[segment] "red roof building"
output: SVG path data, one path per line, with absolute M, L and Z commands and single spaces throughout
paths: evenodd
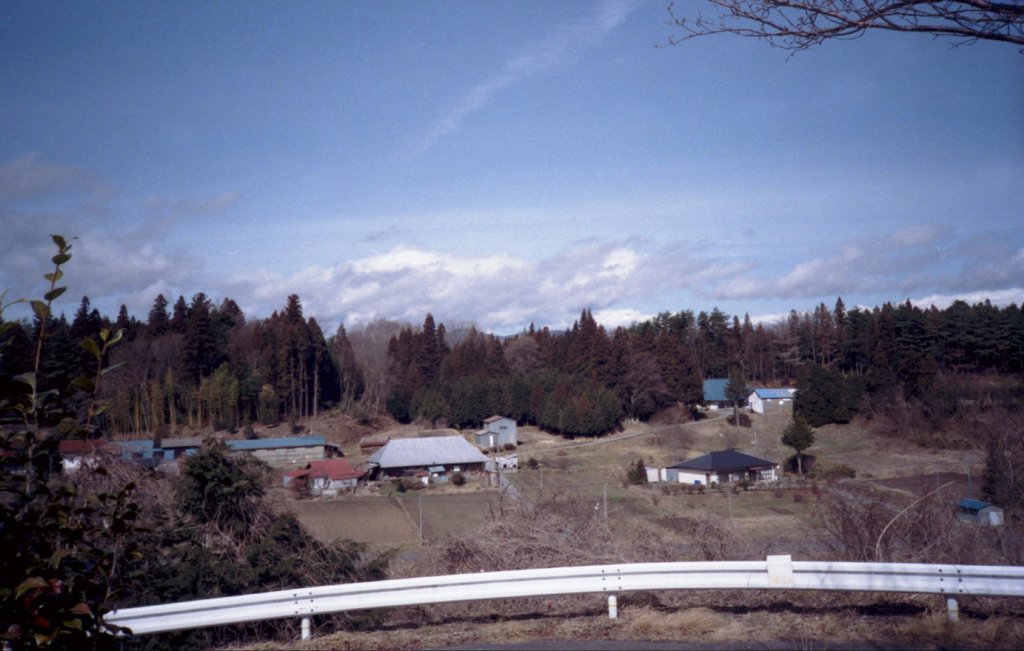
M 353 468 L 344 457 L 335 459 L 316 460 L 309 462 L 305 468 L 294 470 L 284 473 L 284 485 L 289 486 L 295 481 L 305 481 L 311 494 L 316 495 L 321 495 L 341 489 L 355 488 L 359 480 L 366 475 L 366 470 L 359 468 Z

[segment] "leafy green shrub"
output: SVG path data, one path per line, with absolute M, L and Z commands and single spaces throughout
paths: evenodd
M 122 570 L 124 562 L 139 554 L 132 537 L 139 508 L 131 499 L 135 486 L 130 482 L 113 491 L 88 495 L 80 494 L 76 483 L 51 475 L 60 434 L 88 438 L 98 432 L 93 423 L 107 408 L 98 398 L 108 350 L 121 340 L 121 334 L 102 329 L 99 342 L 88 338 L 79 343 L 95 364 L 95 376 L 75 378 L 73 386 L 90 395 L 81 420 L 72 420 L 59 392 L 40 390 L 39 381 L 44 362 L 43 351 L 53 301 L 67 290 L 57 284 L 63 277 L 62 267 L 71 259 L 71 245 L 60 235 L 51 236 L 57 248 L 53 272 L 44 275 L 50 286 L 42 300 L 20 301 L 29 303 L 39 323 L 33 370 L 17 376 L 0 397 L 0 419 L 18 424 L 0 431 L 0 456 L 7 467 L 0 475 L 0 595 L 0 634 L 4 648 L 31 649 L 37 648 L 74 649 L 114 647 L 114 629 L 102 621 L 127 585 Z M 4 293 L 0 295 L 0 336 L 15 326 L 2 320 Z M 43 433 L 42 422 L 60 422 L 54 437 Z M 104 474 L 102 467 L 93 472 Z
M 466 484 L 466 479 L 465 475 L 460 472 L 454 472 L 451 477 L 451 482 L 453 485 L 461 487 Z

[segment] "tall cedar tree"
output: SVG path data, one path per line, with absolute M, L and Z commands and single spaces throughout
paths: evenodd
M 783 444 L 794 449 L 796 453 L 797 465 L 799 474 L 803 476 L 803 452 L 814 444 L 815 439 L 813 430 L 804 418 L 800 416 L 796 416 L 791 423 L 784 431 L 781 439 Z

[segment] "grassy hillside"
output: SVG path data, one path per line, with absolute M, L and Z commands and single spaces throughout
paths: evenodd
M 787 478 L 776 487 L 760 490 L 689 493 L 680 485 L 629 486 L 624 480 L 628 465 L 641 458 L 648 467 L 662 467 L 714 450 L 731 447 L 781 462 L 793 452 L 779 442 L 787 417 L 753 415 L 751 428 L 730 426 L 722 417 L 686 423 L 667 413 L 652 424 L 628 423 L 620 433 L 597 439 L 562 439 L 528 426 L 520 429 L 520 472 L 508 474 L 515 488 L 502 492 L 476 484 L 397 495 L 388 489 L 332 500 L 289 504 L 322 537 L 346 536 L 399 550 L 390 573 L 395 577 L 592 563 L 757 558 L 787 552 L 799 559 L 854 558 L 856 541 L 836 541 L 842 526 L 850 527 L 872 547 L 882 537 L 885 559 L 913 559 L 916 552 L 942 560 L 1021 547 L 1017 529 L 987 532 L 953 523 L 949 501 L 979 487 L 984 456 L 977 450 L 931 450 L 881 432 L 865 421 L 821 427 L 809 452 L 819 468 L 843 463 L 855 469 L 856 479 L 841 482 Z M 813 648 L 844 643 L 902 644 L 923 648 L 1018 648 L 1024 645 L 1024 602 L 1006 599 L 963 598 L 961 622 L 955 629 L 944 624 L 944 601 L 939 597 L 906 595 L 703 591 L 621 595 L 619 621 L 610 621 L 601 595 L 428 606 L 387 611 L 372 632 L 349 631 L 294 645 L 295 649 L 422 648 L 495 641 L 528 643 L 537 639 L 666 640 L 719 644 L 757 641 Z M 360 460 L 354 432 L 326 432 L 345 447 L 354 462 Z M 884 506 L 873 519 L 841 510 L 860 503 Z M 392 428 L 395 436 L 425 433 L 412 426 Z M 953 479 L 960 481 L 923 500 L 918 499 Z M 890 517 L 906 506 L 912 507 L 886 529 Z M 420 505 L 425 543 L 420 543 Z M 537 469 L 525 468 L 530 458 L 537 460 Z

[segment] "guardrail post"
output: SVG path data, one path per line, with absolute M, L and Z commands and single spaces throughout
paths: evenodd
M 608 601 L 609 619 L 617 619 L 618 615 L 617 599 L 616 595 L 613 594 L 608 596 Z
M 301 640 L 307 640 L 311 639 L 311 618 L 307 617 L 303 617 L 301 620 Z
M 959 620 L 959 608 L 957 599 L 951 597 L 946 599 L 947 607 L 947 623 L 957 623 Z
M 793 584 L 793 567 L 791 555 L 769 555 L 766 559 L 768 581 L 771 586 L 784 586 Z

